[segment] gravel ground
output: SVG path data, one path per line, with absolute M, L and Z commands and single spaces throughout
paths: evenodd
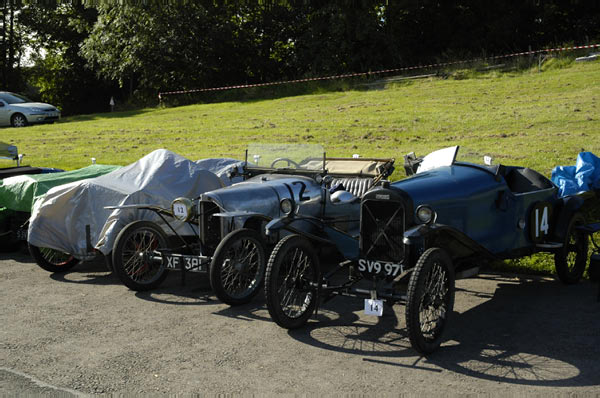
M 355 394 L 370 393 L 457 394 L 474 393 L 597 394 L 600 390 L 600 303 L 596 302 L 597 286 L 586 282 L 575 286 L 565 286 L 551 279 L 488 274 L 458 282 L 455 309 L 445 341 L 439 351 L 427 358 L 421 357 L 411 348 L 405 331 L 404 306 L 385 307 L 384 317 L 377 319 L 362 314 L 362 300 L 334 298 L 304 329 L 288 332 L 270 321 L 263 296 L 246 306 L 231 308 L 217 301 L 202 276 L 193 274 L 183 287 L 177 273 L 170 275 L 161 289 L 146 294 L 129 291 L 98 262 L 84 263 L 65 274 L 50 274 L 40 268 L 24 253 L 4 254 L 0 256 L 0 395 L 40 394 L 60 396 L 119 393 L 248 393 Z

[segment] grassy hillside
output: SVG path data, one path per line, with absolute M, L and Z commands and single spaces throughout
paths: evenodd
M 7 128 L 0 130 L 1 141 L 17 144 L 29 164 L 72 169 L 89 165 L 91 156 L 105 164 L 128 164 L 157 148 L 166 148 L 192 159 L 223 157 L 241 158 L 246 145 L 251 142 L 303 142 L 322 143 L 330 156 L 349 156 L 355 152 L 365 156 L 396 157 L 401 163 L 403 154 L 414 150 L 419 156 L 445 146 L 460 144 L 482 155 L 489 154 L 503 164 L 528 166 L 548 175 L 554 165 L 571 165 L 582 148 L 600 154 L 600 62 L 577 64 L 554 59 L 547 63 L 541 73 L 536 70 L 513 73 L 456 71 L 450 77 L 397 83 L 374 89 L 324 93 L 242 103 L 234 102 L 83 116 L 63 119 L 60 123 L 19 129 Z M 554 268 L 549 255 L 538 255 L 498 265 L 512 270 L 547 273 Z M 402 178 L 400 166 L 394 178 Z
M 20 129 L 6 128 L 0 130 L 0 140 L 17 144 L 29 164 L 73 169 L 88 165 L 92 156 L 106 164 L 127 164 L 158 148 L 166 148 L 193 159 L 222 156 L 240 158 L 248 142 L 313 142 L 323 144 L 329 155 L 346 156 L 356 153 L 366 156 L 389 156 L 401 159 L 403 154 L 413 151 L 420 155 L 441 147 L 457 144 L 464 145 L 482 154 L 491 154 L 501 163 L 530 166 L 548 175 L 553 165 L 572 164 L 581 148 L 600 153 L 600 62 L 580 64 L 551 60 L 540 74 L 537 70 L 508 73 L 492 72 L 486 73 L 456 72 L 447 79 L 437 78 L 392 84 L 376 89 L 326 93 L 252 102 L 235 102 L 91 115 L 67 118 L 53 125 L 34 126 Z

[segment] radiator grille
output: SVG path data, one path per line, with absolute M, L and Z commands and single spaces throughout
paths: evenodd
M 402 261 L 404 257 L 404 246 L 403 242 L 404 226 L 404 208 L 401 202 L 386 200 L 365 200 L 362 205 L 361 212 L 361 226 L 360 237 L 361 257 L 369 259 L 398 263 Z
M 213 214 L 221 212 L 219 206 L 210 201 L 201 201 L 199 204 L 199 226 L 201 234 L 201 238 L 203 245 L 207 248 L 216 248 L 221 239 L 221 217 L 214 217 Z

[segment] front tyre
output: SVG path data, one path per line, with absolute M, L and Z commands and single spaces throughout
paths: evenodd
M 113 270 L 122 283 L 134 291 L 145 291 L 155 288 L 163 282 L 167 275 L 167 270 L 160 254 L 161 250 L 168 248 L 168 238 L 162 229 L 154 223 L 149 221 L 135 221 L 126 226 L 117 236 L 113 250 Z
M 39 247 L 28 243 L 29 252 L 39 266 L 43 269 L 50 272 L 57 273 L 65 272 L 79 263 L 79 260 L 71 255 L 51 248 Z
M 230 305 L 239 305 L 247 303 L 258 293 L 264 278 L 266 263 L 265 246 L 259 232 L 249 229 L 241 229 L 229 233 L 220 243 L 216 249 L 210 268 L 210 280 L 211 286 L 217 297 L 223 302 Z
M 451 259 L 445 251 L 439 248 L 430 248 L 421 255 L 414 269 L 409 282 L 407 294 L 406 317 L 407 328 L 410 341 L 414 349 L 422 354 L 429 354 L 436 350 L 441 344 L 444 329 L 449 316 L 452 312 L 454 302 L 455 282 L 454 270 Z
M 19 113 L 15 113 L 11 118 L 11 125 L 14 127 L 24 127 L 28 125 L 28 124 L 27 120 L 25 116 Z
M 279 326 L 289 329 L 299 328 L 306 323 L 314 311 L 317 303 L 317 290 L 316 286 L 319 281 L 320 275 L 319 261 L 314 249 L 308 240 L 298 235 L 289 235 L 280 241 L 275 247 L 270 257 L 267 265 L 265 283 L 265 291 L 267 306 L 270 316 Z
M 570 219 L 563 243 L 563 247 L 555 253 L 555 266 L 558 277 L 565 284 L 576 284 L 582 277 L 586 267 L 588 251 L 588 237 L 586 232 L 576 229 L 585 223 L 583 216 L 576 214 Z

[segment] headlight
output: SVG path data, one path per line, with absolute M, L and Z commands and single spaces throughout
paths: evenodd
M 293 210 L 293 203 L 290 199 L 286 198 L 284 199 L 282 199 L 280 203 L 280 208 L 282 212 L 286 215 L 289 215 Z
M 193 206 L 191 200 L 187 198 L 181 197 L 182 198 L 177 198 L 172 202 L 171 209 L 174 216 L 177 220 L 184 221 L 188 221 L 192 216 Z
M 30 111 L 35 112 L 43 112 L 44 110 L 40 108 L 34 107 L 28 109 L 30 109 Z
M 419 221 L 425 224 L 427 224 L 431 222 L 435 219 L 435 213 L 429 206 L 425 205 L 422 205 L 416 208 L 416 216 Z

